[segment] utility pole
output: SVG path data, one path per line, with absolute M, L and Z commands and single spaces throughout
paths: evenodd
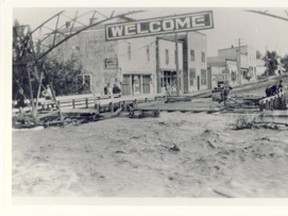
M 175 56 L 176 72 L 176 82 L 177 96 L 181 95 L 180 94 L 179 83 L 179 66 L 178 51 L 178 39 L 177 32 L 175 32 Z
M 241 65 L 241 40 L 239 37 L 238 42 L 238 54 L 237 67 L 239 79 L 239 85 L 242 86 L 242 80 Z

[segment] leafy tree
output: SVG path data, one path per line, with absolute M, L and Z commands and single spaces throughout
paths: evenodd
M 78 62 L 74 59 L 70 59 L 64 62 L 59 62 L 56 57 L 55 55 L 54 57 L 50 57 L 46 59 L 44 64 L 46 73 L 43 82 L 45 84 L 51 83 L 56 94 L 57 95 L 64 95 L 77 94 L 90 93 L 90 86 L 83 84 L 82 75 L 81 77 L 82 70 L 82 66 L 78 64 Z
M 60 62 L 55 56 L 45 57 L 40 63 L 39 61 L 36 66 L 39 72 L 45 69 L 44 72 L 43 85 L 52 84 L 53 89 L 57 96 L 62 95 L 77 94 L 90 93 L 90 86 L 85 85 L 80 78 L 82 68 L 75 58 L 68 60 L 64 62 Z M 27 62 L 31 62 L 33 59 L 33 52 L 31 44 L 31 39 L 29 35 L 27 30 L 28 26 L 22 25 L 22 27 L 16 19 L 13 28 L 13 89 L 12 96 L 13 100 L 17 100 L 19 106 L 24 106 L 24 100 L 30 98 L 30 94 L 28 74 L 27 69 Z M 32 92 L 34 97 L 36 98 L 39 85 L 40 83 L 36 81 L 40 79 L 37 74 L 31 73 L 32 83 Z
M 281 63 L 282 63 L 284 68 L 285 68 L 287 74 L 288 70 L 288 54 L 287 54 L 281 59 Z
M 278 56 L 276 52 L 277 51 L 271 51 L 273 52 L 267 51 L 264 57 L 263 58 L 263 59 L 265 63 L 267 74 L 269 76 L 275 75 L 275 71 L 277 70 L 278 66 L 278 62 L 277 60 Z

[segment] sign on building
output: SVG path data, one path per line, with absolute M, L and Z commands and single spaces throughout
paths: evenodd
M 209 29 L 213 28 L 213 15 L 212 11 L 204 11 L 202 12 L 198 12 L 192 13 L 173 16 L 163 17 L 148 19 L 139 20 L 131 22 L 125 22 L 105 25 L 106 41 L 115 40 L 129 38 L 149 36 L 163 34 L 200 30 Z
M 105 69 L 114 69 L 118 68 L 118 62 L 117 58 L 108 58 L 106 59 L 105 60 Z

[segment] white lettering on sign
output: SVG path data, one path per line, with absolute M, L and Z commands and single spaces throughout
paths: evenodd
M 148 29 L 144 30 L 142 30 L 141 25 L 142 24 L 138 24 L 137 27 L 137 34 L 144 34 L 149 32 L 149 30 Z
M 126 25 L 124 29 L 125 29 L 125 34 L 127 35 L 131 35 L 136 34 L 136 30 L 135 25 Z
M 161 30 L 161 26 L 160 28 L 161 23 L 158 21 L 156 22 L 151 22 L 149 28 L 150 26 L 149 30 L 150 28 L 150 32 L 157 32 Z
M 186 28 L 190 28 L 191 26 L 191 22 L 189 18 L 190 17 L 185 17 L 183 21 L 180 19 L 176 19 L 176 25 L 177 29 Z
M 201 30 L 213 28 L 214 27 L 212 11 L 208 11 L 204 12 L 200 12 L 188 14 L 160 18 L 156 18 L 148 20 L 142 20 L 125 23 L 108 24 L 105 26 L 106 40 L 114 40 L 128 38 L 149 36 L 153 35 L 180 32 Z
M 118 36 L 122 36 L 123 26 L 116 26 L 111 28 L 112 34 L 113 36 L 117 37 Z
M 167 31 L 172 30 L 174 29 L 174 21 L 172 20 L 164 20 L 162 23 L 162 27 L 164 31 L 165 31 L 169 30 Z
M 203 16 L 200 16 L 196 17 L 192 17 L 192 26 L 197 27 L 201 27 L 205 26 L 205 20 Z

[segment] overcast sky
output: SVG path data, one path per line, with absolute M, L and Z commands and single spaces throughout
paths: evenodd
M 231 47 L 231 45 L 237 46 L 239 37 L 241 39 L 241 43 L 251 45 L 256 49 L 264 53 L 266 49 L 275 51 L 282 56 L 288 53 L 288 21 L 280 20 L 275 18 L 247 12 L 243 9 L 239 8 L 184 8 L 169 9 L 150 8 L 149 9 L 141 8 L 139 9 L 145 9 L 146 11 L 130 17 L 138 19 L 171 15 L 207 10 L 212 10 L 214 18 L 214 29 L 200 31 L 207 35 L 208 49 L 208 56 L 213 56 L 217 55 L 217 50 L 219 49 Z M 17 19 L 22 24 L 30 24 L 32 29 L 39 25 L 48 18 L 65 8 L 24 8 L 14 8 L 13 13 L 13 19 Z M 288 18 L 285 12 L 288 8 L 260 8 L 262 9 L 252 8 L 255 10 L 268 10 L 269 13 Z M 129 10 L 124 8 L 119 9 L 115 8 L 116 13 L 121 13 L 126 12 Z M 103 9 L 98 9 L 105 14 L 111 14 L 111 9 Z M 68 10 L 66 9 L 67 13 L 73 15 L 78 8 Z M 86 11 L 82 8 L 80 11 L 78 7 L 79 13 Z

